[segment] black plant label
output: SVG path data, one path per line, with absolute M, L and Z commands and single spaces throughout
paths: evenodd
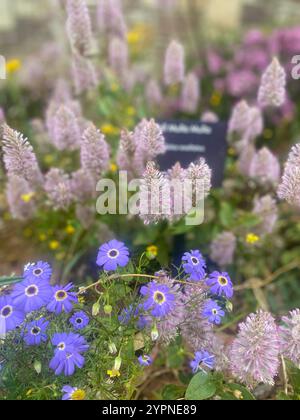
M 206 123 L 199 121 L 181 121 L 169 120 L 167 121 L 160 121 L 159 123 L 166 140 L 167 150 L 165 154 L 159 156 L 158 161 L 161 170 L 165 171 L 171 168 L 176 162 L 180 163 L 182 167 L 187 168 L 191 162 L 195 162 L 201 157 L 205 158 L 206 162 L 212 170 L 212 183 L 213 187 L 221 187 L 224 175 L 225 162 L 227 151 L 227 143 L 226 139 L 227 129 L 227 123 L 223 122 L 210 123 Z

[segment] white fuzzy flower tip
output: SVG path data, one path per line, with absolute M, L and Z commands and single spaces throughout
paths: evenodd
M 286 73 L 284 69 L 280 64 L 277 58 L 275 57 L 264 73 L 261 82 L 258 94 L 258 102 L 260 106 L 265 107 L 271 106 L 272 107 L 279 107 L 283 105 L 285 101 L 286 97 Z

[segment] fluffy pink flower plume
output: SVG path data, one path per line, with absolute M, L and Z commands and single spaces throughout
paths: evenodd
M 181 328 L 181 334 L 184 340 L 193 351 L 198 351 L 202 349 L 210 348 L 210 344 L 213 337 L 213 325 L 205 318 L 202 315 L 203 306 L 207 300 L 207 291 L 204 285 L 203 288 L 200 284 L 194 285 L 196 284 L 185 285 L 183 299 L 185 310 L 185 316 Z
M 74 199 L 72 192 L 72 186 L 70 176 L 60 169 L 56 168 L 53 168 L 46 174 L 45 178 L 44 189 L 48 196 L 51 206 L 56 210 L 67 210 L 72 203 Z
M 133 133 L 134 139 L 136 146 L 136 151 L 134 157 L 134 166 L 136 169 L 137 173 L 141 175 L 144 171 L 146 167 L 147 162 L 155 159 L 159 155 L 165 153 L 166 148 L 165 141 L 163 134 L 159 126 L 154 119 L 148 120 L 144 119 L 138 124 Z
M 186 77 L 183 84 L 181 98 L 181 108 L 183 112 L 190 113 L 195 113 L 198 107 L 200 98 L 200 85 L 198 77 L 193 73 L 189 73 Z
M 262 107 L 279 107 L 283 105 L 286 99 L 286 74 L 284 68 L 280 64 L 277 58 L 275 57 L 264 73 L 262 77 L 260 87 L 258 93 L 258 104 Z
M 172 41 L 169 45 L 167 49 L 165 57 L 164 70 L 164 80 L 166 85 L 173 85 L 181 82 L 184 80 L 185 72 L 185 55 L 183 46 L 177 41 Z
M 231 136 L 232 135 L 236 133 L 239 137 L 243 137 L 245 132 L 248 130 L 249 124 L 249 112 L 250 108 L 248 104 L 245 100 L 241 100 L 243 101 L 238 102 L 234 107 L 229 121 L 228 132 Z
M 232 264 L 236 247 L 236 239 L 235 235 L 231 232 L 221 232 L 212 242 L 210 248 L 210 256 L 211 260 L 218 264 L 221 267 L 225 267 L 228 265 Z
M 287 161 L 285 165 L 284 171 L 281 182 L 277 190 L 277 194 L 280 199 L 285 200 L 290 204 L 295 206 L 300 207 L 300 142 L 292 148 Z
M 133 178 L 137 172 L 133 166 L 134 157 L 136 152 L 136 145 L 133 133 L 126 130 L 122 130 L 121 135 L 117 157 L 117 162 L 119 169 L 123 171 L 127 171 L 129 178 Z
M 100 32 L 104 33 L 108 32 L 112 35 L 118 36 L 122 38 L 126 37 L 127 30 L 127 26 L 125 20 L 122 7 L 122 0 L 98 0 L 97 15 L 98 25 Z
M 140 216 L 146 225 L 159 222 L 161 220 L 168 218 L 170 214 L 170 190 L 168 181 L 164 174 L 161 173 L 156 167 L 155 162 L 148 162 L 146 169 L 141 180 L 139 198 L 140 198 L 139 211 Z
M 94 89 L 99 83 L 99 78 L 95 68 L 93 64 L 90 60 L 80 56 L 79 54 L 74 54 L 72 60 L 71 73 L 75 90 L 76 95 L 80 95 L 85 92 Z
M 264 147 L 255 154 L 251 161 L 250 168 L 250 177 L 256 179 L 259 183 L 263 185 L 268 182 L 275 185 L 279 182 L 280 178 L 280 173 L 281 171 L 279 162 L 276 156 L 275 157 L 268 148 Z
M 90 173 L 95 181 L 98 182 L 102 174 L 107 170 L 109 165 L 110 151 L 109 147 L 105 139 L 105 136 L 97 129 L 92 122 L 84 132 L 82 136 L 80 156 L 81 160 L 81 166 L 85 171 Z
M 247 177 L 250 177 L 250 170 L 252 161 L 256 153 L 256 150 L 253 144 L 246 144 L 242 149 L 237 163 L 238 169 L 241 174 Z
M 109 49 L 108 53 L 109 57 L 109 64 L 114 73 L 122 79 L 126 73 L 128 69 L 129 59 L 129 55 L 127 42 L 117 37 L 115 37 L 110 40 L 109 45 Z
M 21 133 L 11 128 L 5 123 L 2 127 L 2 142 L 3 158 L 6 170 L 9 177 L 14 175 L 24 179 L 29 183 L 30 187 L 38 187 L 43 181 L 43 177 L 38 164 L 36 156 L 30 143 Z
M 91 48 L 92 42 L 92 30 L 90 17 L 88 8 L 85 0 L 67 0 L 67 15 L 68 15 L 66 24 L 67 32 L 73 51 L 82 55 L 88 54 Z
M 206 162 L 204 158 L 200 158 L 196 163 L 191 163 L 187 169 L 186 175 L 188 180 L 192 181 L 192 204 L 194 208 L 198 204 L 195 200 L 198 198 L 203 199 L 208 196 L 212 186 L 211 182 L 212 180 L 212 172 Z M 198 185 L 198 180 L 200 182 Z
M 261 223 L 256 227 L 256 229 L 259 235 L 269 234 L 273 231 L 278 218 L 278 209 L 275 201 L 269 194 L 255 200 L 254 204 L 253 213 L 261 219 Z
M 296 309 L 290 312 L 289 316 L 285 316 L 282 318 L 283 326 L 279 327 L 279 332 L 281 348 L 282 355 L 286 358 L 290 360 L 300 369 L 300 309 Z
M 79 148 L 80 144 L 81 132 L 79 122 L 76 116 L 72 110 L 66 105 L 61 105 L 56 112 L 52 120 L 53 127 L 51 131 L 53 136 L 52 141 L 55 146 L 58 150 L 75 150 Z
M 152 79 L 148 82 L 148 83 L 146 87 L 146 99 L 148 104 L 152 107 L 160 106 L 163 100 L 163 97 L 161 89 L 158 82 L 156 80 Z
M 202 122 L 209 123 L 215 123 L 219 121 L 219 118 L 217 114 L 211 111 L 207 110 L 208 111 L 204 111 L 200 118 Z
M 246 101 L 242 100 L 234 107 L 229 123 L 228 131 L 230 138 L 237 138 L 237 140 L 242 140 L 243 143 L 254 139 L 262 133 L 264 128 L 264 125 L 262 113 L 260 109 L 256 107 L 250 107 Z
M 85 202 L 96 196 L 96 183 L 90 173 L 83 169 L 80 169 L 72 173 L 71 182 L 71 191 L 74 198 L 76 202 Z
M 255 314 L 250 314 L 244 323 L 239 324 L 239 332 L 232 345 L 229 353 L 230 357 L 231 371 L 236 378 L 251 388 L 260 383 L 274 385 L 274 379 L 278 372 L 279 366 L 279 353 L 280 349 L 278 331 L 275 321 L 271 314 L 263 311 L 259 311 Z
M 32 195 L 33 192 L 28 183 L 24 178 L 14 175 L 10 175 L 8 179 L 6 187 L 6 196 L 9 207 L 11 213 L 13 218 L 20 220 L 27 220 L 33 217 L 36 209 L 36 206 Z
M 151 160 L 155 158 L 159 155 L 165 153 L 166 149 L 165 140 L 161 129 L 154 119 L 148 120 L 150 121 L 145 120 L 140 133 L 140 138 L 136 140 L 138 140 L 137 146 L 142 148 L 146 156 L 146 159 Z

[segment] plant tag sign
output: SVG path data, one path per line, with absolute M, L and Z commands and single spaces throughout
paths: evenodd
M 227 151 L 227 123 L 223 122 L 210 123 L 206 123 L 199 121 L 180 121 L 170 120 L 168 121 L 160 121 L 159 124 L 166 140 L 166 145 L 167 149 L 166 153 L 158 157 L 158 162 L 162 171 L 168 170 L 178 161 L 183 168 L 187 168 L 191 162 L 196 162 L 201 156 L 205 159 L 212 171 L 212 183 L 213 187 L 221 187 L 224 175 L 225 162 Z

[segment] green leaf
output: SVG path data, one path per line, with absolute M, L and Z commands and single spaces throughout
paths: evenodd
M 162 392 L 162 399 L 165 400 L 176 400 L 184 395 L 184 387 L 173 384 L 170 384 L 165 386 Z
M 213 380 L 212 376 L 210 374 L 206 374 L 202 372 L 198 372 L 192 379 L 187 388 L 185 396 L 186 400 L 205 400 L 211 398 L 216 392 L 216 385 Z
M 296 394 L 300 393 L 300 371 L 295 365 L 288 361 L 286 361 L 287 371 L 290 382 L 293 387 L 294 393 Z
M 0 287 L 3 286 L 8 286 L 8 285 L 17 283 L 22 281 L 24 279 L 21 277 L 0 277 Z
M 178 346 L 170 346 L 169 350 L 168 351 L 168 363 L 169 367 L 174 369 L 179 368 L 181 367 L 184 361 L 185 357 L 183 350 L 182 352 L 182 347 Z
M 224 227 L 227 227 L 231 225 L 233 221 L 234 211 L 230 204 L 226 203 L 227 202 L 222 202 L 219 216 L 221 222 Z

